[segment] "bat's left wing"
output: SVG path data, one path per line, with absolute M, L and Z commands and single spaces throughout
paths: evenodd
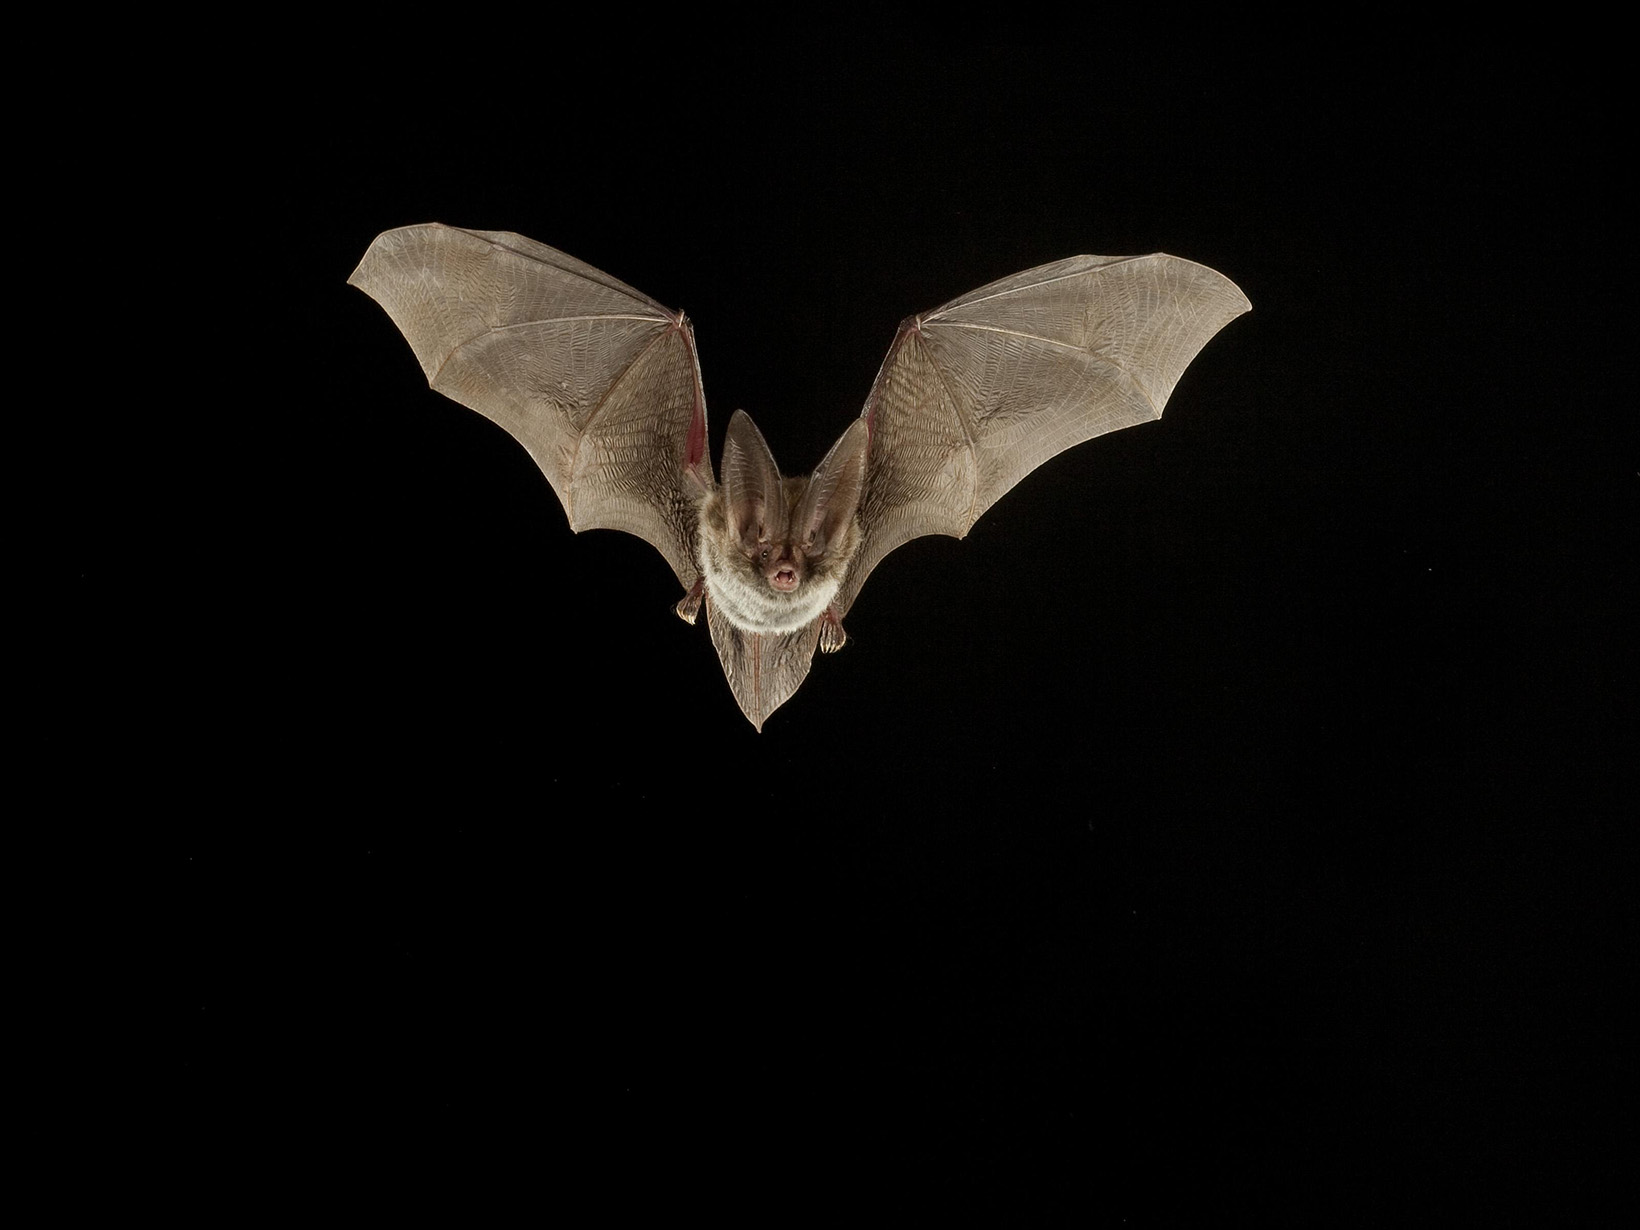
M 1079 256 L 1012 275 L 903 323 L 863 410 L 871 432 L 866 491 L 860 515 L 864 538 L 835 604 L 839 615 L 847 611 L 876 563 L 900 544 L 927 533 L 962 537 L 990 506 L 1032 470 L 1066 448 L 1113 430 L 1157 418 L 1189 362 L 1224 325 L 1251 307 L 1232 281 L 1202 265 L 1163 254 L 1134 257 Z
M 573 529 L 610 528 L 631 532 L 655 545 L 687 589 L 700 577 L 696 551 L 698 494 L 714 484 L 706 449 L 707 423 L 692 330 L 685 317 L 573 257 L 515 233 L 471 231 L 430 223 L 388 231 L 377 237 L 349 281 L 377 300 L 409 341 L 432 387 L 501 425 L 529 451 L 558 495 Z

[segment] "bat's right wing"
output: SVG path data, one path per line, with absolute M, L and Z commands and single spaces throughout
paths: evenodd
M 714 485 L 707 441 L 706 411 L 691 328 L 685 317 L 573 257 L 514 233 L 470 231 L 430 223 L 385 232 L 374 241 L 349 281 L 377 300 L 409 341 L 432 388 L 492 419 L 525 446 L 554 488 L 575 531 L 608 527 L 636 534 L 656 546 L 686 588 L 699 577 L 696 550 L 698 494 Z
M 962 536 L 996 500 L 1043 462 L 1080 441 L 1158 417 L 1186 366 L 1217 331 L 1251 306 L 1232 281 L 1201 265 L 1163 254 L 1135 257 L 1079 256 L 1015 274 L 903 323 L 863 410 L 871 432 L 866 492 L 860 514 L 865 537 L 836 602 L 838 614 L 845 613 L 875 565 L 898 545 L 924 534 Z

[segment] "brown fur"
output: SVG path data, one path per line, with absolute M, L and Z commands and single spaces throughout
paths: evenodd
M 837 593 L 862 538 L 857 516 L 851 516 L 838 540 L 819 556 L 804 556 L 800 542 L 769 543 L 775 559 L 785 550 L 799 577 L 796 589 L 784 594 L 770 586 L 762 561 L 748 556 L 731 528 L 721 490 L 714 490 L 702 500 L 699 526 L 700 564 L 707 577 L 707 593 L 734 625 L 745 631 L 764 633 L 795 631 L 821 615 Z M 783 478 L 782 491 L 788 513 L 787 522 L 794 525 L 810 478 Z

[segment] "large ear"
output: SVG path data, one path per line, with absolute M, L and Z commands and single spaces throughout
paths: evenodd
M 730 527 L 742 547 L 749 550 L 759 544 L 784 538 L 786 506 L 781 487 L 781 477 L 771 452 L 752 420 L 742 411 L 736 411 L 729 423 L 722 465 L 724 496 Z
M 814 474 L 798 512 L 798 540 L 812 553 L 821 553 L 841 535 L 855 515 L 864 487 L 869 436 L 866 419 L 860 418 L 855 421 L 827 454 Z

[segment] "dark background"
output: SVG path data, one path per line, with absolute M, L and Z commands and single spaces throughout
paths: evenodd
M 164 806 L 158 926 L 162 1097 L 200 1157 L 240 1162 L 239 1136 L 308 1174 L 420 1182 L 476 1143 L 495 1174 L 543 1184 L 544 1199 L 857 1207 L 866 1185 L 891 1179 L 885 1210 L 997 1193 L 1018 1217 L 1055 1204 L 1101 1221 L 1189 1222 L 1193 1209 L 1360 1224 L 1422 1218 L 1446 1203 L 1504 1221 L 1572 1207 L 1614 1176 L 1632 1138 L 1633 1047 L 1617 1008 L 1633 969 L 1631 878 L 1616 839 L 1633 821 L 1636 417 L 1613 360 L 1634 346 L 1633 266 L 1618 230 L 1616 88 L 1607 74 L 1546 73 L 1542 57 L 1453 49 L 1296 64 L 1169 57 L 1167 70 L 1073 48 L 926 53 L 824 50 L 555 68 L 522 103 L 486 73 L 355 75 L 356 88 L 310 95 L 292 81 L 238 111 L 221 192 L 196 201 L 204 226 L 255 221 L 231 268 L 198 271 L 258 321 L 228 354 L 243 383 L 231 416 L 178 442 L 142 511 L 81 530 L 77 616 L 131 615 L 95 666 L 114 721 L 168 740 L 134 775 Z M 614 533 L 572 535 L 545 478 L 499 428 L 431 392 L 386 314 L 344 281 L 379 230 L 428 220 L 537 237 L 689 312 L 700 344 L 715 459 L 732 410 L 751 411 L 787 471 L 811 467 L 858 411 L 899 319 L 1008 273 L 1076 253 L 1174 252 L 1227 273 L 1254 303 L 1187 370 L 1161 420 L 1086 444 L 1045 465 L 958 541 L 920 539 L 878 569 L 847 622 L 851 638 L 756 735 L 734 706 L 705 632 L 670 615 L 677 582 L 646 543 Z M 184 715 L 159 731 L 140 698 L 158 688 Z

